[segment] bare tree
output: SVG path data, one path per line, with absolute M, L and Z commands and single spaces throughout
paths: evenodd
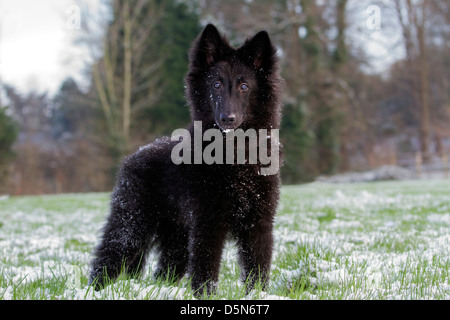
M 155 29 L 162 14 L 162 6 L 153 1 L 138 0 L 132 2 L 120 0 L 107 1 L 106 12 L 108 8 L 112 11 L 110 19 L 104 21 L 106 33 L 100 35 L 95 31 L 95 27 L 84 25 L 88 32 L 84 33 L 81 40 L 90 49 L 91 53 L 96 59 L 92 66 L 93 83 L 100 104 L 93 103 L 94 107 L 100 106 L 105 123 L 106 134 L 99 138 L 108 144 L 113 153 L 120 157 L 129 152 L 131 147 L 130 130 L 133 116 L 144 106 L 154 103 L 158 98 L 158 91 L 154 74 L 161 62 L 159 58 L 148 54 L 148 44 L 156 33 Z M 101 50 L 99 50 L 99 38 L 101 38 Z
M 427 41 L 429 18 L 429 12 L 431 1 L 427 0 L 416 1 L 408 0 L 403 0 L 399 1 L 393 1 L 397 15 L 398 21 L 401 27 L 406 55 L 406 59 L 410 72 L 410 80 L 411 86 L 410 91 L 419 107 L 418 117 L 420 124 L 419 134 L 421 145 L 421 151 L 424 163 L 430 161 L 430 130 L 431 126 L 430 107 L 429 65 L 429 55 L 427 45 Z

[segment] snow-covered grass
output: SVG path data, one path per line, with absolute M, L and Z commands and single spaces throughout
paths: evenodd
M 257 288 L 247 297 L 240 281 L 235 248 L 232 242 L 227 245 L 223 255 L 218 294 L 211 299 L 450 299 L 450 180 L 424 181 L 380 182 L 360 184 L 334 184 L 316 183 L 305 185 L 283 187 L 274 233 L 275 242 L 270 286 L 264 292 Z M 178 282 L 153 280 L 151 275 L 158 259 L 152 254 L 143 277 L 139 280 L 121 279 L 100 292 L 94 292 L 87 284 L 91 254 L 108 210 L 108 194 L 73 194 L 33 197 L 0 197 L 0 299 L 193 299 L 187 277 Z

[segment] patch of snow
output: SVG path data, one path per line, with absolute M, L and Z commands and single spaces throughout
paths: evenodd
M 322 176 L 318 177 L 316 181 L 335 183 L 365 182 L 379 181 L 390 180 L 405 180 L 417 178 L 415 172 L 409 170 L 398 166 L 387 165 L 381 167 L 374 170 L 363 172 L 353 172 L 331 176 L 330 177 Z
M 121 280 L 123 281 L 118 281 L 111 285 L 100 291 L 95 291 L 90 287 L 86 287 L 79 289 L 75 289 L 73 296 L 75 300 L 96 299 L 117 300 L 130 299 L 129 294 L 134 299 L 140 300 L 144 299 L 159 300 L 180 300 L 185 298 L 187 289 L 186 288 L 170 287 L 152 285 L 144 286 L 140 283 L 134 280 L 127 281 Z
M 431 214 L 427 216 L 427 220 L 430 222 L 434 223 L 445 224 L 449 225 L 450 223 L 450 213 L 445 213 L 447 214 Z
M 302 188 L 294 189 L 290 199 L 284 198 L 280 206 L 283 213 L 277 216 L 274 231 L 274 247 L 271 282 L 267 291 L 247 298 L 262 299 L 285 299 L 273 293 L 279 288 L 283 288 L 303 277 L 313 286 L 302 294 L 303 299 L 322 299 L 329 289 L 347 285 L 351 281 L 362 283 L 362 287 L 345 293 L 343 299 L 412 299 L 416 297 L 434 299 L 438 297 L 450 299 L 450 288 L 447 269 L 450 253 L 450 196 L 442 191 L 448 184 L 435 182 L 419 186 L 424 192 L 407 193 L 410 182 L 395 182 L 394 189 L 384 190 L 384 184 L 376 188 L 359 189 L 342 186 L 314 196 L 301 196 Z M 46 281 L 55 277 L 66 279 L 66 289 L 60 298 L 69 299 L 190 299 L 185 287 L 162 287 L 143 281 L 119 281 L 103 291 L 95 292 L 80 281 L 89 274 L 89 264 L 92 258 L 91 253 L 97 242 L 98 231 L 103 225 L 108 203 L 93 195 L 84 195 L 83 199 L 92 198 L 92 209 L 78 208 L 79 204 L 74 200 L 73 207 L 65 208 L 59 212 L 54 209 L 11 207 L 0 206 L 1 225 L 0 233 L 0 267 L 7 282 L 6 286 L 0 288 L 0 298 L 11 300 L 14 296 L 13 285 L 40 280 Z M 238 272 L 235 243 L 227 243 L 222 258 L 222 266 L 227 266 L 233 272 Z M 289 267 L 277 265 L 277 259 L 289 251 L 301 248 L 307 252 Z M 418 269 L 437 278 L 423 279 L 426 284 L 415 283 L 414 274 Z M 151 253 L 144 277 L 150 277 L 157 264 L 157 258 Z M 313 284 L 324 286 L 317 295 Z M 311 194 L 311 189 L 307 189 L 306 194 Z
M 286 297 L 279 296 L 271 294 L 269 294 L 266 292 L 261 292 L 261 293 L 258 300 L 292 300 Z

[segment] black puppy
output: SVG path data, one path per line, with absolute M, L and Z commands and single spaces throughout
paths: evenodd
M 111 211 L 93 261 L 90 282 L 97 289 L 104 287 L 106 276 L 115 280 L 124 265 L 127 273 L 137 276 L 142 269 L 148 252 L 153 247 L 160 255 L 155 276 L 166 277 L 169 273 L 178 278 L 188 272 L 192 278 L 191 285 L 196 295 L 211 294 L 216 290 L 222 252 L 226 238 L 230 235 L 237 240 L 239 260 L 243 280 L 247 280 L 247 290 L 251 290 L 257 280 L 266 285 L 269 278 L 273 241 L 272 233 L 273 221 L 278 203 L 280 182 L 278 160 L 276 172 L 265 175 L 261 174 L 262 162 L 239 164 L 193 162 L 174 164 L 172 149 L 181 141 L 164 137 L 144 147 L 124 160 L 111 198 Z M 276 52 L 266 31 L 260 32 L 237 49 L 230 46 L 213 25 L 208 25 L 194 43 L 190 53 L 190 70 L 186 77 L 187 97 L 191 111 L 192 122 L 187 131 L 194 137 L 194 120 L 201 124 L 201 132 L 215 128 L 224 134 L 230 130 L 267 129 L 279 129 L 281 116 L 281 79 L 278 73 Z M 270 135 L 261 138 L 270 140 Z

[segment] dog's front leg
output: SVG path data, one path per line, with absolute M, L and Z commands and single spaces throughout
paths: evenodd
M 273 246 L 272 223 L 261 221 L 248 229 L 243 229 L 238 236 L 238 247 L 239 263 L 241 267 L 241 278 L 246 284 L 246 290 L 247 294 L 253 289 L 256 283 L 261 284 L 261 289 L 265 289 L 269 281 L 272 252 Z
M 207 220 L 197 217 L 193 223 L 190 236 L 189 247 L 189 273 L 191 277 L 191 285 L 193 292 L 196 297 L 201 297 L 205 294 L 210 295 L 216 293 L 222 252 L 226 238 L 227 231 L 226 226 L 217 221 L 212 221 L 210 219 L 217 220 L 208 215 Z

